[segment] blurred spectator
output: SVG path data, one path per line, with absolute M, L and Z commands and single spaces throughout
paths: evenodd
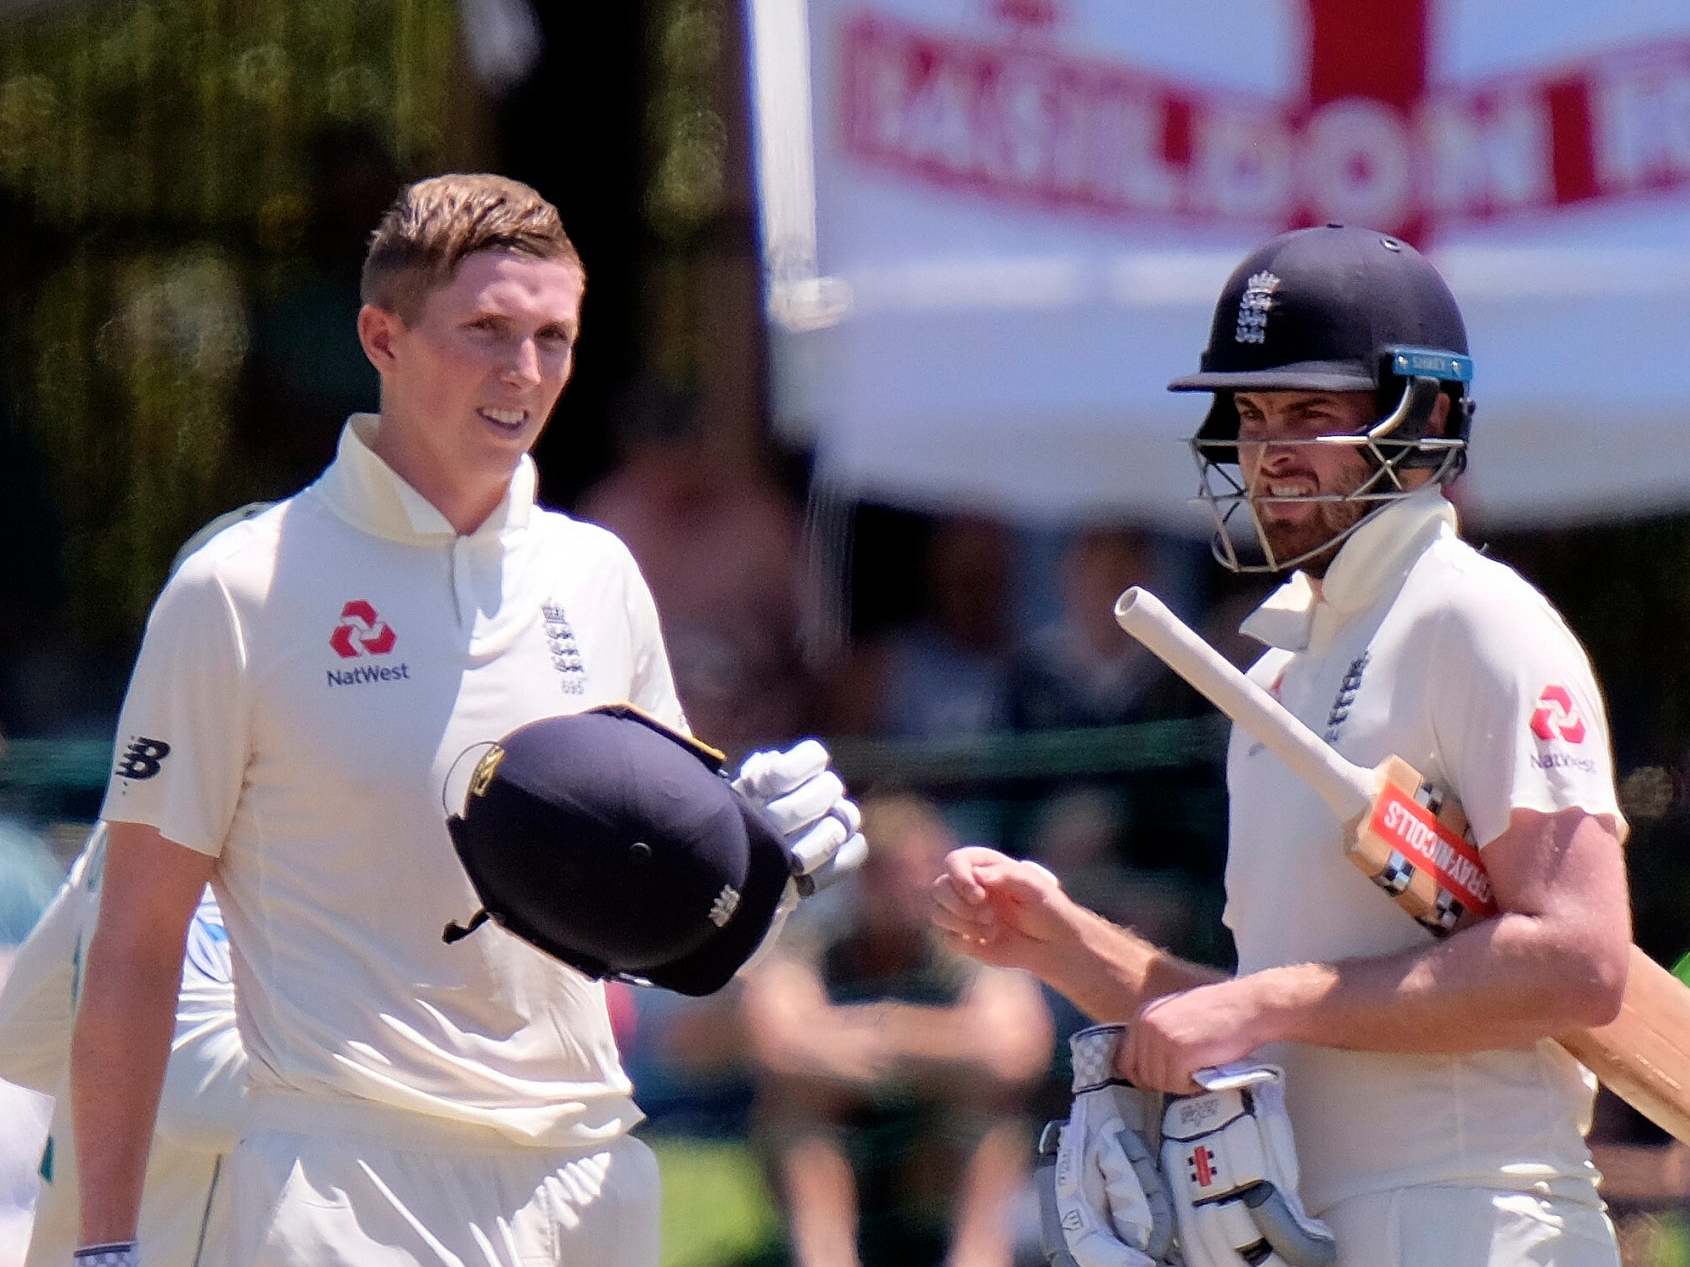
M 1131 585 L 1155 586 L 1155 541 L 1149 534 L 1129 527 L 1092 527 L 1079 530 L 1064 550 L 1059 563 L 1060 603 L 1057 619 L 1033 633 L 1017 650 L 1010 673 L 1007 710 L 1010 727 L 1022 730 L 1118 725 L 1152 718 L 1193 714 L 1202 706 L 1197 697 L 1140 644 L 1123 633 L 1114 619 L 1114 605 L 1120 594 Z M 1175 595 L 1159 594 L 1179 606 Z
M 19 1267 L 29 1239 L 32 1213 L 39 1188 L 38 1169 L 47 1132 L 51 1102 L 46 1098 L 0 1080 L 0 1267 Z M 0 820 L 0 984 L 4 983 L 17 947 L 24 941 L 60 883 L 61 874 L 47 846 L 31 832 L 9 821 Z
M 689 399 L 649 381 L 628 394 L 617 422 L 620 465 L 582 497 L 576 513 L 611 530 L 630 548 L 655 598 L 677 689 L 693 732 L 731 754 L 808 729 L 813 684 L 799 654 L 798 633 L 803 581 L 797 512 L 789 498 L 754 460 L 740 458 L 713 443 Z
M 968 964 L 944 952 L 931 935 L 927 913 L 930 885 L 955 839 L 931 804 L 900 795 L 864 802 L 865 831 L 874 843 L 849 920 L 809 957 L 793 942 L 748 976 L 741 1002 L 744 1038 L 759 1084 L 756 1133 L 786 1217 L 794 1264 L 916 1267 L 941 1263 L 1007 1267 L 1013 1257 L 1012 1209 L 1027 1180 L 1030 1134 L 1019 1108 L 1048 1065 L 1053 1034 L 1036 984 L 1023 975 Z
M 937 738 L 990 733 L 1006 727 L 1011 605 L 1011 539 L 1004 523 L 976 515 L 943 519 L 933 528 L 924 556 L 926 610 L 914 621 L 858 648 L 835 690 L 832 728 L 838 732 L 910 738 Z

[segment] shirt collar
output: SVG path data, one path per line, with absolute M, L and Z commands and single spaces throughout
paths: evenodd
M 456 538 L 458 533 L 440 511 L 382 460 L 370 446 L 380 421 L 376 414 L 352 414 L 341 433 L 336 459 L 314 486 L 339 516 L 358 528 L 384 538 L 405 541 Z M 495 538 L 525 527 L 535 502 L 536 472 L 532 459 L 524 454 L 500 504 L 467 539 Z
M 1458 514 L 1437 485 L 1430 485 L 1384 508 L 1344 542 L 1327 572 L 1318 595 L 1308 576 L 1299 570 L 1243 622 L 1240 631 L 1268 645 L 1296 652 L 1308 648 L 1317 618 L 1323 609 L 1339 622 L 1370 605 L 1390 585 L 1400 581 L 1424 551 L 1436 540 L 1456 533 Z

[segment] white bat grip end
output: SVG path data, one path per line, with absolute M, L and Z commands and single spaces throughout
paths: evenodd
M 1209 701 L 1282 760 L 1297 776 L 1311 785 L 1342 822 L 1348 822 L 1365 811 L 1374 799 L 1373 772 L 1349 763 L 1263 689 L 1249 679 L 1174 615 L 1154 594 L 1140 587 L 1131 587 L 1119 596 L 1113 613 L 1121 628 L 1148 648 Z

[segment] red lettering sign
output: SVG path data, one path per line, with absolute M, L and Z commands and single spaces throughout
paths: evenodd
M 866 13 L 847 22 L 841 34 L 843 126 L 847 148 L 862 161 L 983 196 L 1118 216 L 1160 216 L 1292 225 L 1336 219 L 1369 224 L 1419 241 L 1434 227 L 1684 186 L 1690 182 L 1690 36 L 1592 54 L 1582 61 L 1456 89 L 1428 88 L 1427 2 L 1362 7 L 1347 0 L 1309 0 L 1310 78 L 1301 100 L 1275 101 L 1181 83 L 1122 64 L 1075 58 L 1034 43 L 976 40 Z

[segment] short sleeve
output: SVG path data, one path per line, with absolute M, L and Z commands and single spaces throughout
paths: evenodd
M 633 679 L 629 701 L 664 723 L 690 735 L 690 730 L 678 698 L 662 634 L 658 612 L 649 589 L 630 554 L 626 560 L 626 588 L 629 624 L 633 648 Z
M 233 818 L 245 772 L 249 748 L 244 646 L 232 601 L 203 552 L 191 560 L 166 587 L 152 611 L 120 718 L 112 771 L 101 813 L 103 819 L 151 826 L 168 839 L 205 854 L 218 855 Z
M 1469 602 L 1453 602 L 1443 613 L 1429 669 L 1434 733 L 1444 771 L 1467 814 L 1476 841 L 1482 846 L 1502 835 L 1515 808 L 1551 813 L 1575 807 L 1610 820 L 1622 840 L 1627 828 L 1618 807 L 1606 710 L 1586 654 L 1548 602 L 1510 574 L 1507 586 Z

